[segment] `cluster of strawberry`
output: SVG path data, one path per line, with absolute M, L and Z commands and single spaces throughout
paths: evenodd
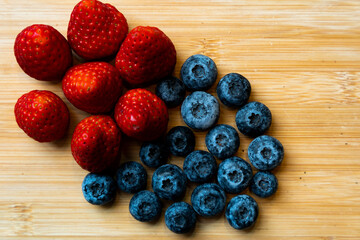
M 74 8 L 71 14 L 67 34 L 67 40 L 54 28 L 47 25 L 37 24 L 29 26 L 19 33 L 15 40 L 14 51 L 18 63 L 25 73 L 38 80 L 47 81 L 62 80 L 62 89 L 65 96 L 73 106 L 93 115 L 82 120 L 76 127 L 72 137 L 71 150 L 76 161 L 83 168 L 91 172 L 100 172 L 117 164 L 122 132 L 129 136 L 142 141 L 154 140 L 166 132 L 168 121 L 168 111 L 163 101 L 154 94 L 143 88 L 136 88 L 128 91 L 122 96 L 123 84 L 130 88 L 139 87 L 152 83 L 172 74 L 176 63 L 176 52 L 173 43 L 162 31 L 155 27 L 139 26 L 128 32 L 128 25 L 124 16 L 114 6 L 95 0 L 82 0 Z M 40 142 L 50 142 L 64 137 L 68 129 L 70 120 L 69 111 L 66 105 L 59 96 L 49 91 L 43 90 L 34 90 L 20 97 L 16 103 L 14 112 L 18 125 L 27 135 Z M 81 58 L 86 62 L 72 67 L 74 54 Z M 116 57 L 114 66 L 105 61 Z

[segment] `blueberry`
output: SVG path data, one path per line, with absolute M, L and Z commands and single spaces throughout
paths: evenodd
M 117 184 L 120 190 L 121 190 L 128 193 L 135 193 L 140 191 L 146 189 L 147 181 L 147 173 L 145 169 L 140 163 L 132 161 L 130 161 L 122 164 L 119 168 L 116 173 Z
M 166 225 L 172 232 L 180 234 L 182 233 L 186 233 L 190 231 L 195 228 L 196 222 L 196 214 L 192 207 L 188 203 L 184 202 L 177 202 L 169 206 L 165 213 L 165 223 Z
M 143 143 L 140 149 L 139 156 L 142 162 L 147 166 L 153 168 L 157 168 L 162 165 L 163 165 L 167 162 L 168 156 L 169 155 L 168 150 L 166 144 L 161 141 L 153 141 L 151 142 L 147 142 Z
M 215 158 L 208 152 L 200 150 L 198 150 L 191 153 L 186 157 L 183 165 L 183 169 L 187 177 L 187 179 L 193 182 L 200 183 L 210 182 L 215 176 L 216 175 L 217 165 Z
M 205 183 L 195 188 L 191 196 L 191 202 L 194 209 L 199 216 L 210 217 L 215 216 L 219 214 L 224 210 L 226 202 L 226 196 L 224 190 L 218 185 L 214 183 Z
M 143 190 L 135 194 L 131 199 L 129 205 L 130 214 L 137 220 L 142 222 L 146 222 L 151 221 L 158 217 L 161 213 L 162 207 L 162 205 L 159 198 L 152 192 L 147 190 Z
M 284 154 L 284 149 L 281 143 L 275 138 L 267 135 L 263 135 L 256 138 L 251 142 L 248 148 L 248 156 L 250 161 L 253 166 L 259 170 L 266 171 L 271 170 L 275 168 L 280 165 L 283 160 Z
M 196 91 L 186 97 L 181 107 L 181 114 L 184 121 L 188 126 L 196 130 L 207 130 L 216 124 L 219 118 L 220 111 L 220 107 L 218 102 L 216 98 L 210 94 L 205 92 L 200 91 Z
M 168 77 L 159 82 L 156 87 L 155 92 L 158 97 L 162 99 L 167 106 L 167 107 L 172 108 L 180 105 L 184 99 L 185 97 L 186 91 L 184 83 L 182 81 L 175 77 Z
M 274 194 L 277 190 L 278 186 L 278 182 L 276 176 L 270 172 L 264 172 L 260 171 L 255 174 L 251 181 L 250 185 L 250 189 L 253 193 L 259 197 L 265 198 L 270 196 Z
M 259 102 L 250 102 L 242 107 L 236 114 L 236 124 L 240 132 L 245 135 L 251 137 L 256 137 L 265 133 L 269 128 L 271 124 L 272 120 L 272 116 L 270 110 L 263 104 Z
M 217 69 L 216 65 L 212 59 L 206 56 L 199 54 L 190 57 L 185 61 L 181 68 L 180 73 L 181 78 L 185 85 L 188 90 L 193 91 L 207 90 L 213 85 L 216 80 L 217 76 Z
M 249 186 L 251 179 L 253 175 L 251 165 L 244 160 L 238 157 L 232 157 L 227 159 L 220 163 L 217 177 L 219 185 L 227 192 L 236 194 L 241 192 Z
M 186 176 L 182 170 L 178 166 L 170 164 L 166 164 L 158 168 L 154 173 L 152 177 L 152 187 L 154 191 L 159 197 L 163 199 L 176 201 L 184 196 L 186 189 Z
M 243 76 L 237 73 L 229 73 L 222 78 L 219 82 L 216 89 L 218 97 L 223 104 L 229 107 L 240 107 L 246 104 L 250 96 L 251 90 L 251 86 L 249 81 Z
M 238 150 L 240 143 L 239 135 L 235 129 L 231 126 L 223 124 L 217 125 L 208 132 L 205 139 L 205 142 L 208 149 L 214 156 L 220 159 L 224 159 L 233 156 Z
M 85 198 L 89 203 L 96 205 L 104 205 L 110 202 L 115 198 L 116 194 L 116 182 L 111 176 L 102 174 L 89 173 L 85 177 L 82 183 L 82 191 Z
M 178 126 L 173 128 L 168 132 L 166 137 L 167 143 L 169 150 L 173 155 L 178 156 L 185 156 L 187 155 L 194 150 L 195 146 L 195 136 L 191 129 L 187 127 L 183 126 Z
M 251 197 L 247 195 L 239 195 L 231 199 L 226 208 L 225 215 L 229 223 L 233 228 L 238 229 L 243 229 L 247 228 L 251 226 L 256 222 L 258 215 L 259 211 L 257 202 Z

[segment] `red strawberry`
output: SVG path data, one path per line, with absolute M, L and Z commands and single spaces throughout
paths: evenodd
M 50 81 L 53 80 L 60 80 L 72 63 L 72 57 L 71 50 L 67 41 L 57 30 L 52 27 L 47 25 L 36 24 L 28 27 L 23 30 L 17 35 L 14 46 L 14 51 L 17 62 L 26 74 L 38 80 Z
M 67 99 L 76 107 L 82 110 L 94 114 L 110 112 L 114 107 L 120 96 L 122 91 L 122 82 L 118 70 L 113 66 L 105 62 L 91 62 L 78 65 L 71 68 L 66 74 L 62 83 L 62 89 Z
M 121 140 L 121 133 L 115 122 L 110 116 L 100 115 L 93 115 L 82 120 L 76 127 L 74 131 L 71 143 L 71 149 L 73 157 L 82 168 L 91 172 L 100 172 L 115 166 L 118 160 Z
M 141 141 L 150 141 L 158 138 L 166 131 L 168 122 L 168 112 L 165 103 L 159 98 L 156 95 L 145 89 L 137 88 L 139 89 L 128 90 L 119 100 L 115 108 L 115 119 L 122 132 L 129 136 Z
M 121 46 L 116 58 L 116 66 L 119 70 L 123 79 L 131 85 L 141 85 L 150 83 L 161 79 L 172 74 L 176 63 L 176 51 L 172 42 L 162 31 L 155 27 L 147 27 L 139 26 L 131 30 Z
M 62 138 L 67 131 L 69 124 L 69 112 L 67 107 L 60 97 L 49 91 L 34 90 L 21 96 L 16 103 L 14 111 L 17 123 L 22 130 L 30 137 L 40 142 L 50 142 Z
M 121 44 L 125 38 L 128 31 L 128 25 L 126 20 L 122 13 L 119 12 L 116 8 L 109 4 L 105 4 L 96 0 L 81 0 L 74 8 L 71 15 L 68 27 L 67 37 L 71 47 L 79 56 L 87 60 L 99 59 L 115 55 L 119 49 Z

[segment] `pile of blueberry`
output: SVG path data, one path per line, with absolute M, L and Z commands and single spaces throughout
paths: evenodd
M 233 127 L 225 124 L 217 124 L 220 112 L 220 105 L 217 99 L 206 91 L 213 85 L 217 77 L 217 69 L 213 59 L 203 55 L 193 55 L 185 61 L 181 69 L 181 77 L 182 81 L 174 77 L 165 79 L 156 86 L 156 94 L 170 107 L 175 107 L 181 104 L 181 115 L 184 121 L 190 127 L 180 126 L 172 128 L 167 134 L 165 139 L 144 143 L 141 147 L 139 155 L 142 163 L 149 167 L 156 169 L 152 177 L 152 186 L 153 192 L 146 190 L 147 182 L 147 173 L 145 169 L 140 163 L 132 161 L 123 163 L 116 173 L 116 180 L 107 174 L 89 174 L 85 177 L 82 187 L 84 195 L 87 201 L 93 204 L 103 205 L 111 201 L 115 197 L 117 187 L 122 191 L 135 194 L 130 201 L 129 208 L 131 214 L 136 220 L 144 222 L 155 220 L 162 212 L 162 204 L 160 199 L 174 201 L 165 212 L 165 223 L 170 230 L 176 233 L 186 233 L 195 228 L 197 214 L 203 217 L 211 217 L 221 214 L 225 209 L 225 215 L 230 225 L 236 229 L 248 228 L 254 224 L 258 215 L 258 204 L 252 197 L 241 193 L 248 187 L 252 193 L 260 197 L 268 197 L 276 192 L 278 184 L 277 178 L 270 171 L 280 165 L 283 159 L 284 151 L 282 144 L 276 139 L 267 135 L 263 135 L 270 127 L 272 119 L 271 111 L 263 104 L 259 102 L 248 102 L 251 91 L 250 82 L 240 74 L 232 73 L 225 75 L 219 82 L 216 89 L 218 97 L 223 104 L 231 108 L 239 109 L 236 115 L 236 126 L 241 133 L 254 139 L 248 147 L 248 157 L 253 167 L 259 170 L 254 176 L 251 165 L 245 160 L 235 156 L 240 144 L 239 135 Z M 208 131 L 205 140 L 208 151 L 195 150 L 195 137 L 192 129 L 198 131 Z M 191 194 L 191 205 L 180 200 L 184 197 L 188 181 L 199 184 Z M 185 157 L 182 169 L 174 164 L 166 164 L 169 154 Z M 239 194 L 231 199 L 226 207 L 226 193 Z M 218 167 L 215 157 L 222 160 Z M 185 98 L 186 90 L 193 92 Z

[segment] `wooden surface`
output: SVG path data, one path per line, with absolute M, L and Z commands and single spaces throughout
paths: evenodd
M 173 41 L 178 52 L 175 75 L 178 76 L 181 65 L 189 55 L 201 53 L 210 56 L 216 62 L 219 72 L 218 79 L 231 71 L 241 73 L 249 79 L 253 89 L 251 99 L 265 103 L 273 112 L 273 123 L 268 134 L 277 138 L 283 143 L 286 152 L 284 162 L 275 172 L 280 184 L 277 194 L 269 199 L 254 198 L 259 202 L 260 214 L 254 229 L 246 231 L 238 231 L 231 228 L 223 216 L 213 219 L 199 218 L 195 232 L 184 236 L 174 234 L 165 227 L 163 215 L 158 222 L 151 224 L 137 222 L 130 215 L 128 209 L 130 194 L 120 193 L 112 206 L 100 207 L 90 205 L 83 198 L 80 186 L 83 178 L 87 173 L 76 164 L 70 153 L 70 136 L 76 124 L 87 115 L 71 106 L 61 91 L 61 83 L 40 82 L 25 75 L 16 63 L 13 53 L 14 38 L 23 28 L 34 23 L 50 24 L 65 35 L 70 14 L 77 1 L 21 0 L 0 0 L 0 173 L 0 239 L 179 239 L 192 238 L 209 240 L 214 239 L 360 239 L 360 92 L 360 0 L 273 0 L 267 1 L 245 0 L 180 0 L 176 1 L 148 0 L 110 0 L 126 17 L 131 29 L 138 25 L 148 25 L 160 27 Z M 21 95 L 33 89 L 46 89 L 57 93 L 67 104 L 71 113 L 71 126 L 66 139 L 52 143 L 39 143 L 27 137 L 18 127 L 14 119 L 13 108 L 16 101 Z M 131 160 L 139 161 L 138 154 L 140 143 L 128 140 L 124 144 L 122 161 Z M 220 123 L 225 123 L 235 126 L 235 112 L 221 105 Z M 170 127 L 184 124 L 177 108 L 170 110 Z M 238 156 L 247 159 L 246 150 L 250 140 L 242 135 Z M 205 150 L 204 133 L 196 133 L 197 139 L 196 148 Z M 172 158 L 168 161 L 182 166 L 183 158 Z M 190 185 L 184 201 L 189 201 L 189 196 L 194 186 Z M 149 169 L 149 181 L 152 173 Z M 208 92 L 215 93 L 213 88 Z

